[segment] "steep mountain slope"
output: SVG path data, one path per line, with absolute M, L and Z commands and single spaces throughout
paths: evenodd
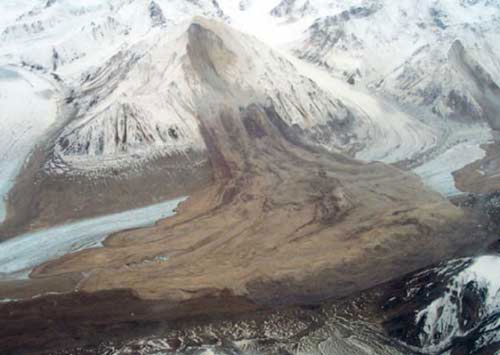
M 388 76 L 382 84 L 383 90 L 396 97 L 402 102 L 406 104 L 429 108 L 440 117 L 448 117 L 456 120 L 472 122 L 483 121 L 489 123 L 492 128 L 499 129 L 497 118 L 500 111 L 497 103 L 500 92 L 498 85 L 487 70 L 470 55 L 472 51 L 465 49 L 463 43 L 457 39 L 448 47 L 448 52 L 443 53 L 442 48 L 423 47 L 409 59 L 410 62 L 405 63 Z M 439 58 L 440 64 L 436 67 L 434 61 Z M 495 61 L 497 57 L 493 55 L 491 59 Z
M 0 52 L 0 61 L 21 63 L 47 73 L 54 72 L 61 78 L 70 80 L 79 77 L 84 70 L 100 64 L 121 49 L 126 48 L 148 33 L 167 29 L 173 25 L 197 15 L 223 19 L 224 15 L 217 2 L 209 0 L 192 1 L 112 0 L 94 0 L 81 3 L 65 0 L 48 1 L 41 0 L 33 2 L 17 2 L 11 6 L 8 1 L 1 7 L 6 9 L 0 29 L 0 41 L 2 45 Z
M 499 284 L 496 274 L 499 267 L 500 258 L 497 253 L 473 258 L 464 258 L 448 261 L 404 278 L 399 285 L 389 290 L 382 303 L 387 316 L 384 324 L 390 335 L 399 339 L 421 354 L 441 354 L 445 353 L 486 354 L 498 351 L 500 317 Z
M 239 88 L 242 104 L 249 100 L 266 98 L 272 104 L 288 126 L 304 130 L 303 138 L 332 151 L 344 149 L 350 142 L 349 137 L 356 128 L 355 115 L 341 102 L 319 88 L 316 83 L 298 74 L 292 64 L 251 38 L 233 33 L 222 38 L 199 38 L 213 42 L 217 46 L 208 53 L 193 44 L 196 27 L 181 25 L 179 31 L 171 31 L 168 36 L 156 35 L 114 56 L 104 66 L 84 74 L 84 79 L 69 99 L 78 109 L 78 115 L 64 130 L 59 137 L 48 169 L 60 168 L 65 163 L 69 173 L 82 170 L 105 169 L 111 164 L 119 165 L 123 159 L 152 159 L 156 154 L 206 150 L 195 119 L 200 113 L 198 105 L 207 105 L 200 96 L 209 84 L 222 93 Z M 231 47 L 226 50 L 225 43 Z
M 232 2 L 228 1 L 168 1 L 164 0 L 116 1 L 96 0 L 80 5 L 60 0 L 52 2 L 19 2 L 14 6 L 4 3 L 5 20 L 2 27 L 0 61 L 21 62 L 47 72 L 53 71 L 63 78 L 75 78 L 84 70 L 100 63 L 152 31 L 164 31 L 195 15 L 202 15 L 231 23 L 245 32 L 256 34 L 261 40 L 290 47 L 299 57 L 325 67 L 332 73 L 350 82 L 370 86 L 406 105 L 429 108 L 440 116 L 464 119 L 470 114 L 476 119 L 490 121 L 497 109 L 492 103 L 497 94 L 495 87 L 500 75 L 499 49 L 496 39 L 500 30 L 499 5 L 494 1 L 423 1 L 417 6 L 411 1 L 402 1 L 395 4 L 380 0 L 355 1 L 347 3 L 334 0 L 297 1 L 289 0 Z M 489 80 L 492 91 L 485 97 L 477 90 L 468 86 L 474 77 Z M 463 55 L 455 56 L 454 44 L 462 43 Z M 465 67 L 456 61 L 458 57 L 463 57 Z

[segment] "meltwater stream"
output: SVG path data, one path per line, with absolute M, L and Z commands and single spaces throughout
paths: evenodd
M 142 208 L 135 209 L 123 212 L 66 224 L 43 230 L 21 235 L 0 243 L 0 280 L 26 278 L 32 268 L 47 261 L 55 259 L 64 255 L 88 248 L 100 246 L 102 241 L 111 233 L 133 228 L 143 227 L 154 224 L 158 220 L 174 215 L 176 207 L 188 197 L 183 197 Z

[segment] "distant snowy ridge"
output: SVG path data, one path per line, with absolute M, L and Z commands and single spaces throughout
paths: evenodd
M 500 47 L 496 39 L 500 33 L 500 9 L 497 2 L 485 1 L 465 2 L 441 1 L 437 2 L 429 1 L 420 2 L 418 6 L 410 1 L 391 3 L 373 0 L 347 6 L 333 11 L 333 15 L 323 15 L 323 11 L 317 10 L 315 20 L 295 46 L 295 52 L 302 58 L 327 68 L 333 73 L 353 83 L 360 82 L 396 99 L 403 104 L 430 109 L 439 116 L 470 120 L 491 121 L 493 116 L 498 116 L 499 109 L 490 99 L 499 95 L 498 84 L 500 77 Z M 484 81 L 484 87 L 477 83 Z

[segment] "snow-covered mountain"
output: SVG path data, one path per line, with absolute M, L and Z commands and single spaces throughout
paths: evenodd
M 468 354 L 478 354 L 489 349 L 494 349 L 500 338 L 500 286 L 497 274 L 500 267 L 500 258 L 497 253 L 478 257 L 457 259 L 445 262 L 433 268 L 419 272 L 403 282 L 402 293 L 389 298 L 383 308 L 391 315 L 391 310 L 401 306 L 406 309 L 388 317 L 386 326 L 391 334 L 408 344 L 413 350 L 423 354 L 443 354 L 452 349 L 460 349 Z
M 499 47 L 495 39 L 499 30 L 499 3 L 492 1 L 426 1 L 417 5 L 409 0 L 396 3 L 379 0 L 342 2 L 331 0 L 232 1 L 224 0 L 94 0 L 79 4 L 67 0 L 39 1 L 9 1 L 1 2 L 2 20 L 0 27 L 0 65 L 26 70 L 51 83 L 59 108 L 56 121 L 42 166 L 45 173 L 51 176 L 78 176 L 127 179 L 147 166 L 159 171 L 161 164 L 151 162 L 167 159 L 166 169 L 172 173 L 180 166 L 209 174 L 206 141 L 199 123 L 199 112 L 210 111 L 207 101 L 221 107 L 229 94 L 246 104 L 257 101 L 274 108 L 285 123 L 287 135 L 332 152 L 341 152 L 365 160 L 380 160 L 416 170 L 430 186 L 445 194 L 457 194 L 451 172 L 484 155 L 479 146 L 492 137 L 482 122 L 498 128 Z M 196 39 L 192 18 L 201 16 L 229 26 L 215 25 L 215 34 Z M 442 163 L 446 156 L 454 156 L 454 164 Z M 201 42 L 203 50 L 193 45 L 193 41 Z M 454 154 L 467 148 L 468 154 Z
M 10 16 L 3 16 L 0 28 L 1 55 L 3 60 L 32 66 L 44 72 L 57 72 L 59 76 L 72 75 L 80 75 L 82 71 L 93 65 L 100 64 L 120 50 L 134 43 L 147 33 L 155 30 L 166 32 L 173 25 L 197 15 L 221 19 L 225 16 L 216 1 L 207 0 L 199 1 L 166 1 L 158 2 L 147 0 L 134 1 L 130 0 L 95 0 L 78 3 L 67 0 L 41 1 L 7 1 L 1 4 L 3 12 Z
M 498 36 L 500 32 L 500 4 L 495 1 L 424 1 L 417 3 L 410 1 L 388 2 L 378 1 L 344 2 L 344 7 L 339 8 L 339 2 L 328 2 L 328 6 L 318 7 L 314 13 L 316 18 L 313 23 L 294 47 L 296 54 L 302 58 L 322 66 L 353 84 L 360 82 L 373 88 L 383 94 L 391 96 L 401 103 L 431 110 L 441 117 L 450 117 L 465 120 L 487 120 L 496 128 L 497 124 L 492 117 L 498 116 L 498 106 L 492 102 L 498 94 L 497 84 L 500 79 L 500 70 Z M 311 11 L 291 6 L 294 10 L 287 16 L 292 17 L 308 16 Z M 316 2 L 307 2 L 307 8 L 311 7 Z M 290 5 L 297 3 L 289 0 Z
M 85 164 L 78 156 L 84 149 L 98 155 L 122 157 L 125 150 L 135 154 L 140 145 L 134 139 L 146 141 L 149 153 L 162 146 L 170 128 L 178 126 L 181 134 L 175 145 L 184 149 L 200 148 L 199 137 L 190 142 L 182 141 L 186 129 L 194 131 L 193 125 L 176 121 L 159 123 L 157 130 L 158 110 L 166 115 L 173 105 L 155 102 L 159 107 L 140 110 L 137 103 L 128 102 L 116 92 L 110 99 L 105 91 L 99 93 L 92 86 L 106 80 L 120 81 L 117 76 L 143 75 L 133 61 L 145 62 L 146 52 L 159 40 L 177 46 L 183 45 L 175 37 L 193 16 L 203 16 L 227 23 L 239 30 L 255 35 L 263 42 L 276 46 L 285 58 L 291 54 L 325 69 L 337 79 L 331 79 L 332 85 L 319 85 L 349 107 L 352 113 L 354 106 L 360 106 L 357 120 L 349 119 L 350 134 L 337 130 L 337 138 L 324 144 L 331 148 L 341 148 L 366 159 L 380 159 L 390 162 L 414 159 L 424 155 L 432 158 L 430 141 L 446 141 L 447 131 L 433 122 L 422 125 L 422 117 L 411 118 L 406 128 L 395 131 L 394 124 L 376 118 L 399 111 L 397 121 L 406 121 L 402 111 L 409 109 L 424 109 L 427 117 L 455 118 L 458 122 L 486 121 L 496 128 L 498 83 L 500 76 L 499 47 L 495 39 L 500 30 L 500 5 L 494 1 L 427 1 L 416 4 L 410 0 L 393 3 L 380 0 L 370 0 L 345 2 L 333 0 L 278 0 L 274 1 L 176 0 L 94 0 L 79 4 L 67 0 L 43 1 L 2 1 L 2 22 L 0 26 L 0 63 L 20 65 L 64 83 L 68 91 L 63 95 L 92 103 L 92 109 L 79 107 L 80 124 L 84 110 L 87 121 L 91 116 L 94 128 L 81 126 L 70 134 L 70 127 L 63 133 L 54 158 L 55 165 L 61 166 L 60 156 Z M 106 131 L 107 139 L 113 135 L 113 128 L 125 124 L 116 119 L 130 113 L 144 123 L 149 139 L 135 138 L 114 148 L 101 146 L 99 133 L 94 134 L 87 149 L 84 137 L 96 129 Z M 365 91 L 395 101 L 400 106 L 374 113 L 376 106 L 387 106 L 387 102 L 366 105 Z M 309 106 L 307 97 L 298 100 L 318 123 L 324 123 L 325 108 Z M 373 154 L 361 146 L 375 146 L 386 135 L 391 135 L 387 150 Z M 284 102 L 291 124 L 302 120 L 303 113 L 288 102 Z M 414 132 L 423 140 L 409 148 L 407 141 L 399 139 L 404 131 Z M 276 85 L 280 78 L 262 88 L 265 93 L 283 91 Z M 310 71 L 295 62 L 298 71 L 311 79 Z M 148 69 L 150 76 L 159 77 L 153 70 L 166 69 L 157 65 Z M 346 89 L 338 80 L 356 85 L 353 90 Z M 171 65 L 168 77 L 181 75 Z M 246 42 L 257 51 L 261 51 L 262 46 Z M 155 55 L 170 56 L 164 51 L 155 50 Z M 282 69 L 282 77 L 288 77 L 286 64 Z M 319 138 L 324 133 L 315 131 L 312 135 Z M 129 129 L 138 129 L 131 119 Z M 291 84 L 296 91 L 299 86 L 296 80 Z M 257 72 L 249 70 L 246 74 L 254 77 Z M 276 62 L 268 64 L 266 75 Z M 272 58 L 268 57 L 259 59 L 263 63 Z M 262 85 L 255 80 L 251 85 Z
M 436 352 L 447 348 L 457 337 L 464 337 L 476 332 L 475 347 L 479 349 L 487 344 L 491 344 L 500 339 L 498 328 L 500 324 L 499 314 L 500 310 L 500 285 L 496 273 L 500 268 L 500 258 L 496 256 L 483 256 L 468 261 L 468 266 L 453 276 L 445 292 L 425 308 L 417 313 L 415 320 L 421 331 L 419 335 L 420 345 L 427 352 Z M 446 268 L 438 272 L 447 273 Z
M 187 154 L 191 151 L 204 151 L 206 147 L 198 125 L 198 116 L 209 126 L 211 108 L 203 115 L 203 108 L 210 100 L 213 106 L 229 102 L 225 97 L 237 98 L 241 105 L 246 105 L 254 100 L 261 101 L 274 108 L 290 128 L 290 134 L 296 129 L 295 135 L 332 151 L 339 151 L 348 147 L 355 132 L 362 124 L 361 120 L 356 121 L 357 112 L 349 108 L 333 95 L 320 88 L 315 82 L 299 73 L 292 63 L 253 38 L 231 29 L 200 19 L 179 25 L 167 34 L 157 32 L 119 52 L 99 67 L 83 73 L 82 79 L 66 100 L 77 108 L 78 113 L 59 135 L 52 158 L 48 165 L 50 171 L 74 173 L 121 166 L 144 160 L 156 159 L 159 155 Z

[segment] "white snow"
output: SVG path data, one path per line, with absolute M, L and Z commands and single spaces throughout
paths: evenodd
M 55 98 L 55 89 L 50 82 L 32 73 L 22 69 L 10 66 L 0 66 L 0 223 L 2 223 L 6 216 L 5 204 L 4 200 L 23 164 L 36 144 L 56 118 L 57 110 L 57 104 Z
M 304 30 L 313 23 L 313 17 L 309 17 L 292 21 L 271 16 L 271 11 L 279 2 L 279 0 L 265 1 L 249 1 L 245 10 L 241 10 L 239 6 L 239 1 L 233 0 L 219 0 L 222 9 L 230 18 L 229 23 L 234 27 L 241 31 L 252 35 L 256 37 L 260 40 L 272 46 L 284 46 L 300 37 Z
M 406 159 L 410 159 L 414 156 L 422 153 L 436 146 L 442 133 L 440 129 L 430 124 L 426 124 L 401 111 L 396 104 L 377 96 L 372 95 L 362 88 L 354 87 L 339 79 L 331 76 L 326 71 L 311 64 L 302 61 L 292 56 L 286 57 L 292 61 L 301 74 L 312 79 L 326 91 L 334 96 L 356 111 L 358 115 L 358 119 L 362 120 L 360 129 L 355 132 L 358 136 L 357 141 L 363 145 L 362 149 L 356 153 L 356 159 L 371 161 L 380 161 L 391 163 Z
M 468 268 L 468 272 L 474 275 L 474 279 L 487 285 L 488 289 L 488 296 L 485 303 L 492 309 L 500 309 L 500 257 L 491 255 L 477 258 L 473 264 Z
M 175 214 L 175 208 L 187 197 L 183 197 L 146 207 L 76 222 L 53 227 L 45 230 L 24 234 L 0 243 L 0 279 L 16 279 L 25 277 L 32 268 L 47 261 L 52 260 L 67 254 L 90 248 L 99 247 L 101 243 L 109 234 L 123 230 L 151 225 L 157 221 Z

